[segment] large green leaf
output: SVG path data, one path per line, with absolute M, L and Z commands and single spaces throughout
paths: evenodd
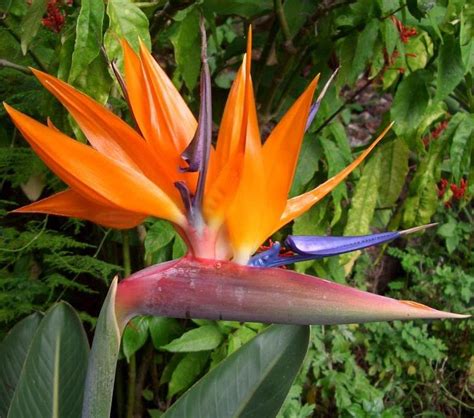
M 438 205 L 438 200 L 436 183 L 439 179 L 440 165 L 440 161 L 442 157 L 443 141 L 438 140 L 431 142 L 428 156 L 421 162 L 409 187 L 409 197 L 405 200 L 402 224 L 406 228 L 429 223 Z
M 147 47 L 151 46 L 150 36 L 148 28 L 148 20 L 146 16 L 139 7 L 134 4 L 131 0 L 109 0 L 107 4 L 107 14 L 109 18 L 109 26 L 105 34 L 104 39 L 105 49 L 110 60 L 117 59 L 119 67 L 123 65 L 122 56 L 122 51 L 120 43 L 120 38 L 125 38 L 135 50 L 138 50 L 139 42 L 139 38 L 143 41 Z
M 84 392 L 83 417 L 105 418 L 109 418 L 111 409 L 113 391 L 116 367 L 120 346 L 120 341 L 121 335 L 119 326 L 115 311 L 115 298 L 117 286 L 117 278 L 115 278 L 112 283 L 99 315 L 94 336 L 93 344 L 89 357 L 86 380 L 84 388 Z
M 224 360 L 190 389 L 165 413 L 164 417 L 169 418 L 196 417 L 194 418 L 269 417 L 276 416 L 304 359 L 308 347 L 310 330 L 309 326 L 272 325 L 240 349 Z
M 204 9 L 209 13 L 213 13 L 225 15 L 234 14 L 249 18 L 255 15 L 260 14 L 271 9 L 273 4 L 271 0 L 228 0 L 224 1 L 220 0 L 206 0 L 203 5 Z
M 373 217 L 378 197 L 378 192 L 381 176 L 381 154 L 378 150 L 364 167 L 362 175 L 357 183 L 349 212 L 347 223 L 344 230 L 344 236 L 350 236 L 363 235 L 370 232 L 369 227 Z M 346 254 L 341 257 L 342 262 L 345 266 L 346 274 L 350 271 L 355 261 L 360 254 L 360 250 Z
M 429 102 L 429 95 L 425 80 L 426 74 L 423 70 L 418 70 L 408 75 L 401 83 L 395 95 L 391 112 L 392 117 L 395 122 L 394 129 L 398 134 L 402 134 L 414 131 L 424 116 L 427 107 Z
M 450 150 L 450 166 L 454 181 L 458 183 L 465 171 L 469 170 L 473 139 L 474 123 L 472 116 L 465 113 L 458 114 L 462 120 L 457 127 L 456 131 L 454 133 Z
M 365 27 L 358 37 L 353 61 L 351 67 L 349 81 L 353 83 L 366 67 L 368 61 L 373 55 L 375 51 L 375 44 L 379 31 L 379 21 L 375 19 L 370 19 Z
M 163 349 L 173 352 L 194 352 L 207 350 L 211 350 L 219 346 L 222 340 L 223 336 L 218 327 L 213 325 L 205 325 L 186 332 L 180 337 L 161 347 Z
M 48 0 L 33 0 L 30 5 L 27 12 L 22 21 L 21 26 L 21 48 L 24 55 L 25 55 L 31 42 L 36 35 L 41 25 L 43 15 L 46 12 Z
M 192 6 L 180 12 L 175 18 L 178 22 L 175 24 L 176 30 L 171 39 L 174 49 L 177 68 L 189 90 L 193 90 L 197 82 L 200 70 L 200 52 L 199 19 L 199 12 L 196 7 Z
M 0 417 L 6 417 L 8 412 L 9 407 L 15 391 L 16 386 L 34 335 L 42 317 L 40 314 L 34 313 L 17 323 L 8 333 L 0 345 L 0 357 L 2 364 L 0 368 Z
M 91 63 L 96 59 L 100 52 L 100 48 L 102 43 L 102 28 L 104 17 L 104 2 L 95 0 L 82 0 L 79 14 L 76 25 L 76 34 L 74 50 L 72 57 L 72 62 L 69 77 L 69 83 L 73 83 L 76 79 L 84 70 Z
M 148 338 L 148 322 L 149 318 L 145 316 L 140 316 L 132 319 L 129 323 L 125 329 L 123 334 L 122 345 L 123 352 L 127 360 L 130 361 L 130 357 L 137 352 L 140 348 L 144 346 Z
M 170 398 L 176 394 L 185 390 L 193 384 L 202 373 L 209 357 L 209 351 L 202 351 L 200 352 L 187 353 L 180 360 L 173 371 L 171 377 L 169 384 L 167 397 Z
M 68 417 L 72 418 L 81 416 L 82 395 L 89 349 L 87 338 L 79 318 L 75 311 L 68 304 L 61 302 L 52 307 L 47 313 L 41 322 L 33 339 L 8 413 L 8 418 L 30 418 L 34 416 L 43 418 L 54 417 Z
M 460 40 L 451 35 L 444 35 L 444 42 L 440 49 L 438 66 L 436 99 L 442 100 L 448 96 L 460 82 L 463 78 L 464 72 L 464 67 L 461 55 L 461 50 L 459 42 Z
M 381 172 L 381 178 L 379 186 L 379 194 L 380 204 L 383 206 L 389 206 L 394 205 L 401 193 L 404 185 L 406 176 L 408 172 L 408 167 L 409 149 L 405 142 L 400 138 L 398 138 L 383 145 L 380 149 L 382 161 Z

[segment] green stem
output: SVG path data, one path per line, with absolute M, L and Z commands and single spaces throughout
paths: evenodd
M 281 0 L 274 0 L 274 8 L 283 34 L 286 42 L 290 44 L 291 44 L 292 39 L 288 24 L 285 16 Z
M 127 399 L 127 407 L 126 418 L 134 418 L 135 394 L 136 372 L 136 359 L 135 355 L 131 355 L 128 370 L 128 376 Z
M 131 355 L 128 367 L 127 401 L 127 405 L 126 418 L 133 418 L 134 414 L 135 402 L 136 368 L 136 359 L 135 355 Z M 122 247 L 123 261 L 124 273 L 125 277 L 130 276 L 131 272 L 130 247 L 129 236 L 128 231 L 122 231 Z
M 122 231 L 122 243 L 123 261 L 124 273 L 125 277 L 126 277 L 130 276 L 131 272 L 130 250 L 130 247 L 128 231 Z

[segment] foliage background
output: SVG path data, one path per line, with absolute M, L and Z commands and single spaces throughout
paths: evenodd
M 130 115 L 107 63 L 114 60 L 121 66 L 120 37 L 125 37 L 136 47 L 141 36 L 195 111 L 198 107 L 199 43 L 199 13 L 205 14 L 209 32 L 209 52 L 213 83 L 214 121 L 217 128 L 229 88 L 244 52 L 246 28 L 251 23 L 254 31 L 253 76 L 263 138 L 313 76 L 320 71 L 324 82 L 337 67 L 341 69 L 305 139 L 292 194 L 303 192 L 342 169 L 391 120 L 395 121 L 394 129 L 362 167 L 316 207 L 272 238 L 278 239 L 289 233 L 354 235 L 439 221 L 440 226 L 416 237 L 373 250 L 297 265 L 297 270 L 402 299 L 413 299 L 446 310 L 468 313 L 474 285 L 472 215 L 473 62 L 473 7 L 463 0 L 429 1 L 390 1 L 229 0 L 135 2 L 127 0 L 96 1 L 0 0 L 0 99 L 43 122 L 48 117 L 62 130 L 82 141 L 82 134 L 60 105 L 32 77 L 28 65 L 49 72 L 83 90 L 127 119 Z M 111 277 L 183 254 L 185 246 L 167 223 L 151 219 L 135 230 L 122 232 L 102 228 L 85 222 L 54 217 L 9 215 L 7 211 L 64 188 L 25 144 L 1 108 L 0 113 L 0 212 L 0 323 L 2 335 L 21 318 L 35 310 L 45 310 L 59 298 L 71 302 L 91 331 Z M 305 364 L 280 413 L 280 417 L 337 416 L 372 417 L 434 416 L 472 416 L 474 381 L 472 320 L 313 327 L 310 349 Z M 144 317 L 135 319 L 125 332 L 116 386 L 116 416 L 158 416 L 193 382 L 259 332 L 263 325 Z

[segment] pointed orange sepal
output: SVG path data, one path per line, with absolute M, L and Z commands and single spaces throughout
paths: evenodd
M 319 75 L 317 75 L 276 126 L 263 146 L 264 169 L 268 176 L 268 181 L 267 186 L 272 203 L 270 208 L 274 213 L 274 218 L 277 222 L 285 207 L 288 195 L 296 169 L 299 154 L 312 101 L 319 79 Z
M 328 194 L 344 180 L 369 154 L 373 149 L 383 138 L 393 125 L 393 121 L 389 126 L 385 128 L 381 134 L 377 138 L 366 150 L 349 165 L 336 175 L 314 189 L 301 195 L 288 200 L 285 210 L 280 220 L 279 224 L 275 227 L 275 231 L 279 229 L 283 226 L 311 208 L 316 203 Z
M 251 67 L 252 35 L 251 28 L 249 28 L 247 43 L 247 51 L 242 64 L 232 85 L 224 111 L 219 132 L 216 151 L 211 156 L 210 171 L 216 174 L 208 177 L 204 199 L 204 216 L 215 229 L 222 224 L 228 209 L 235 197 L 241 178 L 247 141 L 258 141 L 258 147 L 261 139 L 257 136 L 251 137 L 247 135 L 249 120 L 249 110 L 254 99 L 251 83 Z M 248 149 L 250 150 L 255 147 L 250 143 Z M 258 133 L 258 125 L 256 128 Z
M 99 204 L 117 206 L 129 211 L 140 213 L 146 208 L 146 213 L 155 216 L 164 218 L 181 225 L 185 225 L 185 218 L 179 207 L 157 186 L 141 173 L 130 168 L 130 167 L 101 154 L 88 146 L 72 139 L 61 133 L 40 123 L 5 104 L 6 109 L 16 126 L 35 151 L 52 170 L 65 182 L 78 192 Z
M 43 213 L 70 217 L 74 217 L 90 221 L 110 228 L 125 229 L 132 228 L 143 222 L 146 217 L 146 215 L 128 211 L 115 207 L 102 205 L 86 198 L 71 189 L 69 189 L 28 205 L 12 211 L 12 213 Z

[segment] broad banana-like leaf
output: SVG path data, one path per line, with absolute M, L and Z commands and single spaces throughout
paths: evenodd
M 9 332 L 0 344 L 0 357 L 1 361 L 0 374 L 0 417 L 6 417 L 24 364 L 27 355 L 33 338 L 42 317 L 40 313 L 33 313 L 16 324 Z
M 180 418 L 184 417 L 203 418 L 271 417 L 275 416 L 280 408 L 303 361 L 308 347 L 310 331 L 309 326 L 281 325 L 272 325 L 227 358 L 199 381 L 181 397 L 165 414 L 163 418 Z
M 66 417 L 71 418 L 80 417 L 89 346 L 85 332 L 77 314 L 68 304 L 61 302 L 52 307 L 41 321 L 34 336 L 20 375 L 19 380 L 8 413 L 7 418 L 29 418 L 36 417 L 47 418 Z

